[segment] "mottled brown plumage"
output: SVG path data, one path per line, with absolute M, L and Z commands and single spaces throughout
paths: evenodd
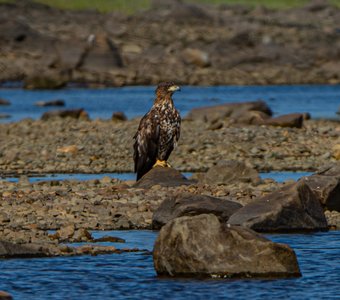
M 152 107 L 148 113 L 141 119 L 138 129 L 134 137 L 134 157 L 135 171 L 137 174 L 137 180 L 138 180 L 151 169 L 157 161 L 162 161 L 166 162 L 180 137 L 180 129 L 181 119 L 179 114 L 175 107 L 172 98 L 172 94 L 180 88 L 172 82 L 165 82 L 159 84 L 156 90 L 156 98 Z

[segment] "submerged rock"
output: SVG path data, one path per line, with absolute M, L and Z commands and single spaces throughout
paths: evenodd
M 39 257 L 43 257 L 52 256 L 54 252 L 58 252 L 56 247 L 52 245 L 46 244 L 47 245 L 35 244 L 17 244 L 5 241 L 0 241 L 0 258 L 20 258 Z
M 193 183 L 193 182 L 189 180 L 178 171 L 172 168 L 166 167 L 154 167 L 138 181 L 135 185 L 135 187 L 142 188 L 149 188 L 153 186 L 158 185 L 165 187 L 173 187 L 183 185 L 189 185 Z
M 181 217 L 171 221 L 162 228 L 156 241 L 154 247 L 153 256 L 155 269 L 158 275 L 175 276 L 212 277 L 235 278 L 273 278 L 301 276 L 295 253 L 289 246 L 272 242 L 258 234 L 246 228 L 237 226 L 228 226 L 220 222 L 216 216 L 204 214 L 193 217 Z
M 152 229 L 160 229 L 164 225 L 170 221 L 176 218 L 183 216 L 191 216 L 210 213 L 215 215 L 219 218 L 221 222 L 226 222 L 232 214 L 242 207 L 242 205 L 238 203 L 229 200 L 221 199 L 205 195 L 197 195 L 189 193 L 182 193 L 175 196 L 165 199 L 153 215 L 152 224 Z
M 10 101 L 0 98 L 0 105 L 10 105 L 11 104 Z
M 234 225 L 239 225 L 247 227 L 260 232 L 283 232 L 306 231 L 310 231 L 327 230 L 327 222 L 322 207 L 314 193 L 304 181 L 299 182 L 289 185 L 260 198 L 248 204 L 231 216 L 227 223 Z
M 49 106 L 65 106 L 65 102 L 64 100 L 56 99 L 58 100 L 42 101 L 38 101 L 33 104 L 36 106 L 44 107 Z

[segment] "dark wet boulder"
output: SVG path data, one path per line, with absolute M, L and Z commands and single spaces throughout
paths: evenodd
M 118 237 L 110 236 L 104 235 L 106 236 L 99 237 L 101 238 L 94 239 L 91 241 L 96 243 L 98 242 L 102 242 L 119 243 L 123 243 L 127 242 L 123 239 Z
M 303 124 L 304 116 L 304 114 L 298 113 L 291 113 L 293 114 L 288 114 L 279 116 L 277 117 L 265 119 L 262 123 L 260 121 L 259 125 L 266 125 L 283 127 L 302 128 Z
M 154 212 L 152 220 L 152 229 L 159 229 L 173 219 L 183 216 L 192 216 L 202 214 L 213 214 L 217 216 L 221 222 L 226 222 L 232 214 L 243 206 L 239 203 L 224 199 L 221 199 L 205 195 L 199 195 L 188 193 L 182 193 L 170 196 L 164 200 L 156 211 Z
M 117 122 L 123 121 L 127 121 L 127 119 L 126 115 L 122 112 L 114 112 L 112 115 L 111 120 L 114 121 L 119 121 Z
M 230 217 L 227 224 L 235 225 L 239 225 L 250 228 L 259 232 L 288 232 L 311 231 L 327 230 L 327 222 L 323 210 L 319 201 L 307 184 L 303 180 L 286 186 L 278 190 L 259 198 L 243 207 Z
M 272 111 L 264 101 L 250 101 L 252 102 L 230 103 L 207 107 L 193 108 L 188 114 L 187 119 L 192 120 L 202 120 L 207 122 L 211 122 L 219 119 L 232 118 L 236 119 L 243 113 L 247 111 L 258 111 L 262 112 L 270 117 L 272 115 Z
M 340 211 L 340 164 L 334 164 L 333 166 L 326 167 L 315 174 L 311 176 L 305 177 L 302 180 L 308 185 L 322 205 L 326 209 L 331 210 Z
M 204 183 L 220 185 L 233 183 L 240 182 L 259 183 L 261 179 L 260 178 L 258 172 L 254 169 L 247 166 L 242 162 L 231 160 L 227 161 L 219 161 L 216 165 L 211 167 L 202 177 L 200 180 Z
M 0 300 L 12 300 L 13 298 L 10 294 L 4 291 L 0 291 Z
M 304 182 L 308 185 L 322 205 L 326 208 L 325 209 L 340 211 L 340 180 L 337 178 L 332 176 L 312 175 L 304 178 Z
M 0 241 L 0 258 L 19 258 L 40 257 L 44 257 L 51 256 L 54 251 L 52 250 L 51 252 L 51 247 L 53 248 L 54 246 L 47 245 L 45 246 L 38 244 L 17 244 L 5 241 Z
M 57 100 L 43 101 L 38 101 L 33 104 L 36 106 L 44 107 L 49 106 L 65 106 L 65 101 L 60 99 L 55 99 Z
M 198 216 L 177 218 L 171 221 L 161 229 L 154 246 L 153 257 L 155 269 L 158 275 L 170 276 L 240 278 L 272 278 L 301 276 L 295 253 L 289 246 L 272 242 L 251 230 L 240 226 L 229 226 L 219 221 L 217 217 L 211 214 L 203 214 Z
M 158 185 L 165 187 L 173 187 L 183 185 L 189 185 L 193 183 L 193 182 L 189 180 L 178 171 L 172 168 L 168 167 L 154 167 L 138 181 L 136 183 L 133 187 L 144 188 L 149 188 L 153 186 Z
M 68 118 L 79 119 L 88 120 L 89 118 L 87 112 L 82 109 L 72 109 L 68 110 L 57 110 L 45 112 L 42 116 L 41 119 L 45 121 L 50 119 L 59 118 Z
M 9 101 L 5 99 L 0 98 L 0 105 L 10 105 L 11 104 L 10 101 Z

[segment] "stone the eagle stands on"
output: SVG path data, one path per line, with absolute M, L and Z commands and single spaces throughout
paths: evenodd
M 148 113 L 141 119 L 138 129 L 134 137 L 134 169 L 137 174 L 137 181 L 145 174 L 155 166 L 169 167 L 167 161 L 180 136 L 180 129 L 181 119 L 179 114 L 174 105 L 172 98 L 172 94 L 181 88 L 172 82 L 164 82 L 159 84 L 156 90 L 156 98 L 152 107 Z

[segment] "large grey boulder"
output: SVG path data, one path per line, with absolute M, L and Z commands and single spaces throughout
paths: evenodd
M 264 101 L 249 101 L 251 102 L 232 103 L 228 103 L 220 105 L 205 107 L 195 108 L 191 110 L 188 114 L 187 119 L 192 120 L 201 120 L 211 122 L 221 119 L 228 118 L 233 118 L 238 119 L 244 112 L 251 111 L 255 111 L 262 112 L 266 115 L 270 116 L 272 115 L 272 111 Z
M 322 205 L 326 209 L 340 211 L 340 164 L 334 164 L 325 167 L 315 174 L 311 176 L 305 177 L 302 180 L 308 185 Z
M 289 246 L 272 242 L 261 236 L 253 231 L 243 227 L 237 226 L 228 226 L 224 223 L 220 223 L 217 217 L 211 214 L 203 214 L 198 216 L 177 218 L 171 221 L 162 228 L 156 241 L 154 246 L 153 257 L 155 269 L 158 275 L 173 276 L 182 276 L 215 277 L 231 278 L 254 277 L 271 278 L 301 276 L 295 253 Z
M 257 183 L 261 180 L 257 171 L 254 169 L 247 166 L 242 162 L 231 160 L 226 161 L 222 160 L 217 163 L 216 165 L 211 167 L 200 180 L 204 183 L 211 184 L 221 185 L 225 184 L 229 184 L 237 182 L 242 182 Z
M 289 185 L 262 197 L 248 204 L 239 210 L 229 218 L 228 223 L 232 225 L 239 225 L 247 227 L 260 232 L 282 232 L 309 231 L 328 230 L 327 222 L 321 205 L 315 195 L 304 181 L 299 182 Z
M 243 206 L 239 203 L 224 199 L 221 199 L 205 195 L 199 195 L 188 193 L 182 193 L 177 195 L 173 195 L 164 200 L 156 211 L 154 212 L 152 220 L 152 229 L 159 229 L 173 219 L 183 216 L 192 216 L 202 214 L 208 214 L 210 213 L 215 215 L 219 218 L 221 222 L 226 222 L 232 214 Z
M 158 185 L 165 187 L 173 187 L 183 185 L 189 185 L 193 183 L 193 182 L 189 180 L 178 171 L 170 167 L 160 167 L 158 166 L 153 168 L 138 181 L 136 183 L 133 187 L 144 188 L 149 188 L 153 186 Z
M 340 180 L 334 176 L 312 175 L 303 179 L 304 181 L 309 187 L 313 192 L 317 198 L 324 207 L 326 209 L 340 211 Z

